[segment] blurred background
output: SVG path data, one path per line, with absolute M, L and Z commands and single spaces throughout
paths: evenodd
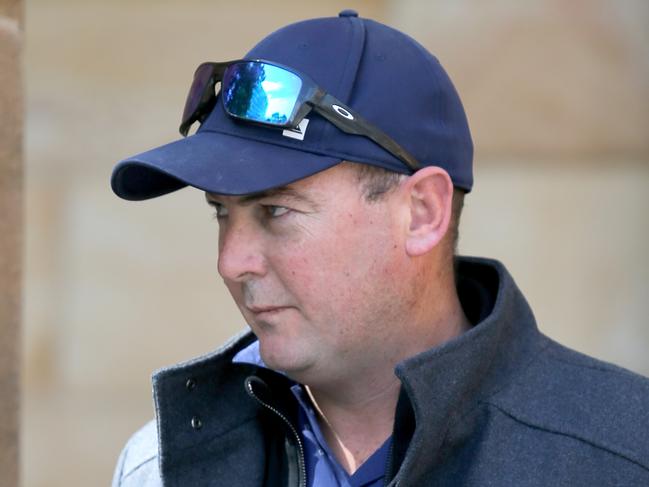
M 507 265 L 532 305 L 542 331 L 570 347 L 649 375 L 649 258 L 646 251 L 649 234 L 649 3 L 644 0 L 544 0 L 528 1 L 482 0 L 287 1 L 112 0 L 30 0 L 26 2 L 24 56 L 26 126 L 25 155 L 26 234 L 23 324 L 22 478 L 26 487 L 108 485 L 118 453 L 130 434 L 153 416 L 150 375 L 154 369 L 207 352 L 245 326 L 216 273 L 216 225 L 201 193 L 190 188 L 160 199 L 136 203 L 122 201 L 113 195 L 108 184 L 112 167 L 119 159 L 178 138 L 177 125 L 194 68 L 202 61 L 238 58 L 267 33 L 285 24 L 313 16 L 333 16 L 346 7 L 407 32 L 438 56 L 452 77 L 464 102 L 476 144 L 474 192 L 468 197 L 461 232 L 461 253 L 497 257 Z

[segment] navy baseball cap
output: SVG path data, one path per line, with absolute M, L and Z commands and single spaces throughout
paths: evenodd
M 346 104 L 383 131 L 416 158 L 422 166 L 440 166 L 448 172 L 455 186 L 467 192 L 471 190 L 473 182 L 472 169 L 473 145 L 464 109 L 454 86 L 437 59 L 412 38 L 390 27 L 369 19 L 359 18 L 356 12 L 347 9 L 336 17 L 312 19 L 288 25 L 265 37 L 244 58 L 261 59 L 284 65 L 309 76 L 323 89 Z M 298 131 L 270 128 L 236 120 L 226 114 L 221 103 L 217 103 L 195 134 L 123 160 L 114 167 L 111 182 L 113 191 L 122 198 L 129 200 L 144 200 L 172 192 L 188 185 L 212 193 L 231 195 L 250 194 L 285 185 L 327 169 L 345 161 L 363 163 L 404 174 L 412 172 L 402 161 L 366 137 L 345 133 L 313 111 L 307 115 L 308 122 Z

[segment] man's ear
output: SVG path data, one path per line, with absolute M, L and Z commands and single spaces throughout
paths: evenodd
M 453 186 L 450 176 L 445 170 L 439 167 L 431 166 L 421 169 L 408 178 L 403 187 L 409 211 L 409 222 L 406 239 L 406 253 L 412 257 L 424 255 L 438 245 L 447 232 L 451 216 L 452 208 Z

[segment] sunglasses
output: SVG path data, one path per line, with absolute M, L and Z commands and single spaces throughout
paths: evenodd
M 309 112 L 313 110 L 345 133 L 367 137 L 400 160 L 414 172 L 421 167 L 418 161 L 384 132 L 364 119 L 352 109 L 326 92 L 307 76 L 282 65 L 261 60 L 237 60 L 221 63 L 208 62 L 200 65 L 195 72 L 193 81 L 187 97 L 179 130 L 186 137 L 193 122 L 203 123 L 217 103 L 216 84 L 221 83 L 221 100 L 226 113 L 235 119 L 277 128 L 296 129 Z

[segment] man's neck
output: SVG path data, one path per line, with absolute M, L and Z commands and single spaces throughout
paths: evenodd
M 333 396 L 325 391 L 320 391 L 306 386 L 305 388 L 318 415 L 318 420 L 326 441 L 339 462 L 348 473 L 352 474 L 381 446 L 392 433 L 395 410 L 401 384 L 393 374 L 393 380 L 381 387 L 374 393 L 362 399 L 357 394 L 357 400 L 337 401 L 338 395 Z
M 412 327 L 410 338 L 419 337 L 402 344 L 398 354 L 386 362 L 385 358 L 370 368 L 364 368 L 363 372 L 356 369 L 355 380 L 332 384 L 322 384 L 306 386 L 307 392 L 318 414 L 319 422 L 327 443 L 340 463 L 351 474 L 360 467 L 385 441 L 392 433 L 397 402 L 401 385 L 394 373 L 394 367 L 399 362 L 435 346 L 439 345 L 461 334 L 471 327 L 460 305 L 457 295 L 453 294 L 454 299 L 446 301 L 451 304 L 444 314 L 445 319 L 438 323 L 431 323 L 419 329 Z

